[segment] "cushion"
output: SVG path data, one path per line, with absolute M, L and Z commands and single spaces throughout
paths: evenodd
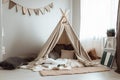
M 2 67 L 4 69 L 8 70 L 12 70 L 17 68 L 24 64 L 26 64 L 34 59 L 32 58 L 25 58 L 25 59 L 18 57 L 10 57 L 4 60 L 5 61 L 0 62 L 0 67 Z
M 62 56 L 60 54 L 54 51 L 51 51 L 49 55 L 49 58 L 56 59 L 60 58 Z
M 53 51 L 58 53 L 61 54 L 61 50 L 64 49 L 65 49 L 65 44 L 56 44 L 56 45 L 53 50 Z
M 4 68 L 2 69 L 11 70 L 16 69 L 16 66 L 8 62 L 5 61 L 0 63 L 0 67 Z
M 100 57 L 98 57 L 95 49 L 90 49 L 92 50 L 88 51 L 88 54 L 92 60 L 100 59 Z
M 0 63 L 0 66 L 4 69 L 10 70 L 18 68 L 18 66 L 23 65 L 21 64 L 25 61 L 24 60 L 18 57 L 11 57 L 9 58 L 8 58 Z
M 66 59 L 73 59 L 74 57 L 74 50 L 61 50 L 61 58 Z
M 71 44 L 67 44 L 66 46 L 65 44 L 65 50 L 74 50 L 73 46 Z

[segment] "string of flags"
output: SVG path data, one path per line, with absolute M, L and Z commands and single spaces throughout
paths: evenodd
M 22 11 L 22 14 L 25 15 L 28 13 L 30 17 L 33 13 L 33 11 L 35 15 L 40 15 L 40 14 L 44 15 L 46 12 L 50 12 L 54 5 L 53 6 L 53 2 L 43 7 L 39 8 L 27 8 L 19 4 L 14 2 L 15 1 L 9 0 L 9 9 L 13 9 L 11 8 L 15 7 L 16 12 L 19 12 L 19 9 L 18 8 L 20 7 Z
M 4 4 L 10 1 L 8 0 L 2 0 L 2 4 Z

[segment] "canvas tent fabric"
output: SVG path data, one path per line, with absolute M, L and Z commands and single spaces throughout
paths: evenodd
M 56 44 L 67 44 L 71 43 L 74 49 L 75 53 L 76 56 L 78 60 L 84 64 L 86 66 L 93 66 L 94 64 L 95 63 L 91 62 L 91 60 L 86 51 L 85 51 L 80 43 L 80 41 L 73 30 L 69 22 L 66 17 L 66 14 L 62 11 L 61 11 L 63 15 L 60 20 L 56 27 L 46 42 L 43 46 L 43 49 L 42 47 L 41 51 L 36 59 L 31 63 L 29 64 L 33 64 L 30 66 L 34 66 L 39 65 L 39 64 L 41 61 L 41 59 L 45 59 L 48 58 L 49 53 L 52 51 Z

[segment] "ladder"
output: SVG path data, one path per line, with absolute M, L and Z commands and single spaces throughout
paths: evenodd
M 115 59 L 116 45 L 116 38 L 114 37 L 107 37 L 105 38 L 104 39 L 105 43 L 102 56 L 101 60 L 101 64 L 111 68 L 113 67 L 114 59 Z

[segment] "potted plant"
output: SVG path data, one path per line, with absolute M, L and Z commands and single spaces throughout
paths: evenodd
M 115 35 L 115 29 L 108 29 L 107 32 L 107 36 L 110 37 L 114 37 Z

